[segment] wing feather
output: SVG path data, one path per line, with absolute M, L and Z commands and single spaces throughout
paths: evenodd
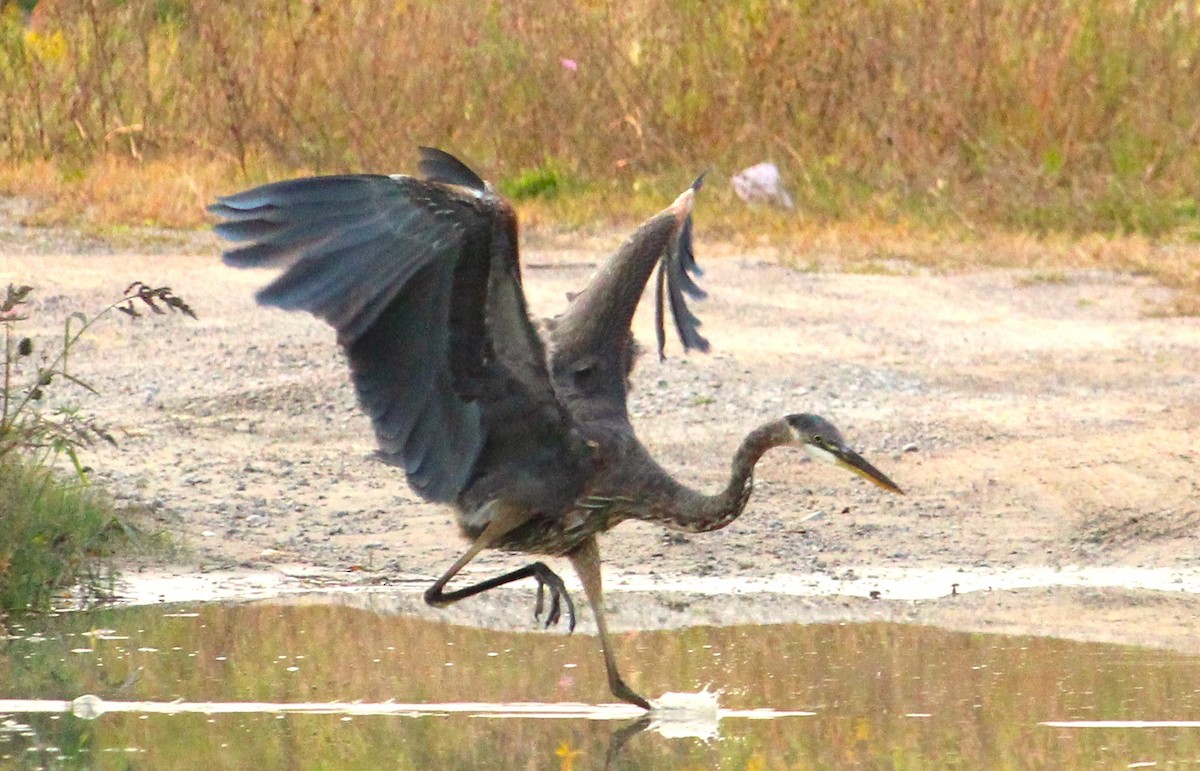
M 491 227 L 486 214 L 474 199 L 465 199 L 443 186 L 411 178 L 376 175 L 346 175 L 281 182 L 223 198 L 210 210 L 224 219 L 217 232 L 243 245 L 226 253 L 225 262 L 235 267 L 286 266 L 284 272 L 256 295 L 261 304 L 308 311 L 330 323 L 347 352 L 360 406 L 372 421 L 381 455 L 389 462 L 404 467 L 415 490 L 429 500 L 452 501 L 467 484 L 486 439 L 480 405 L 467 395 L 474 387 L 456 380 L 450 370 L 449 315 L 455 270 L 460 261 L 488 259 L 486 254 L 463 253 L 466 232 Z
M 666 289 L 677 334 L 685 350 L 698 350 L 706 353 L 710 348 L 708 340 L 699 333 L 700 321 L 690 310 L 684 297 L 685 293 L 695 298 L 702 298 L 707 295 L 688 277 L 688 264 L 695 266 L 691 245 L 690 229 L 691 218 L 690 214 L 660 266 L 660 272 L 665 269 L 667 278 Z M 659 330 L 659 357 L 664 358 L 664 335 L 661 329 L 662 319 L 660 314 L 658 318 Z M 662 292 L 662 281 L 657 289 Z
M 423 176 L 427 179 L 448 184 L 458 185 L 483 194 L 486 190 L 486 183 L 471 169 L 454 156 L 439 149 L 428 147 L 419 147 L 420 157 L 419 168 Z
M 532 502 L 574 498 L 585 470 L 587 452 L 572 433 L 569 414 L 556 398 L 547 369 L 545 349 L 529 319 L 520 280 L 514 214 L 473 171 L 449 154 L 423 147 L 421 167 L 428 180 L 403 176 L 345 175 L 284 181 L 222 198 L 209 209 L 221 219 L 216 232 L 238 245 L 225 253 L 225 263 L 237 267 L 283 267 L 283 273 L 256 295 L 260 303 L 314 314 L 331 324 L 347 354 L 360 406 L 373 424 L 381 459 L 404 469 L 412 488 L 429 501 L 456 501 L 470 509 L 498 493 L 523 496 Z
M 690 276 L 700 274 L 692 244 L 692 200 L 703 176 L 670 207 L 646 221 L 600 269 L 551 326 L 553 385 L 577 422 L 585 424 L 602 422 L 620 426 L 627 424 L 627 381 L 634 363 L 631 323 L 637 306 L 652 275 L 658 267 L 654 285 L 656 334 L 660 358 L 664 353 L 666 340 L 665 315 L 669 307 L 676 333 L 685 349 L 707 351 L 710 343 L 699 333 L 700 320 L 689 310 L 686 298 L 702 299 L 706 295 Z

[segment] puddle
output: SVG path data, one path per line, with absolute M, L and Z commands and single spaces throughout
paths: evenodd
M 595 637 L 554 633 L 515 633 L 456 626 L 331 603 L 268 603 L 133 607 L 14 620 L 0 643 L 0 766 L 187 768 L 290 768 L 662 768 L 1111 768 L 1200 765 L 1200 658 L 1170 652 L 1042 638 L 956 633 L 933 628 L 882 623 L 709 627 L 619 635 L 618 653 L 627 680 L 646 695 L 662 695 L 667 707 L 646 718 L 630 705 L 610 703 Z
M 701 594 L 767 593 L 796 596 L 828 596 L 837 595 L 867 597 L 877 594 L 888 599 L 905 600 L 923 600 L 973 592 L 1055 587 L 1095 588 L 1114 587 L 1135 590 L 1200 592 L 1200 571 L 1127 567 L 1015 567 L 991 570 L 949 567 L 917 568 L 896 568 L 864 566 L 859 568 L 844 568 L 838 577 L 824 573 L 776 576 L 767 578 L 709 576 L 672 580 L 618 575 L 605 583 L 615 590 L 640 591 L 685 591 Z
M 917 568 L 862 567 L 844 566 L 837 575 L 826 573 L 784 574 L 768 577 L 740 576 L 673 576 L 626 574 L 606 568 L 605 592 L 682 592 L 705 595 L 767 594 L 813 597 L 846 596 L 866 598 L 876 596 L 894 600 L 924 600 L 974 592 L 1057 587 L 1094 588 L 1200 593 L 1200 570 L 1126 567 L 1012 567 L 989 569 L 949 566 Z M 313 591 L 314 585 L 335 584 L 328 591 L 358 592 L 371 591 L 371 586 L 346 585 L 346 574 L 329 573 L 303 565 L 284 566 L 274 570 L 213 571 L 205 573 L 190 571 L 150 571 L 123 576 L 120 587 L 122 599 L 129 604 L 259 599 Z M 389 576 L 384 592 L 422 593 L 433 579 L 429 576 L 399 577 Z M 568 570 L 563 576 L 570 588 L 581 590 L 577 580 Z M 487 575 L 490 568 L 477 568 Z M 462 575 L 473 575 L 469 568 Z

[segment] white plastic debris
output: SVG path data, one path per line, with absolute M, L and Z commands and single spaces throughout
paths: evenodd
M 794 209 L 794 202 L 783 185 L 778 167 L 771 162 L 764 162 L 749 167 L 734 175 L 731 182 L 737 196 L 746 203 L 769 203 L 788 209 Z

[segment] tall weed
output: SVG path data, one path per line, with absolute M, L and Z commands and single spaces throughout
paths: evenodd
M 22 334 L 22 324 L 30 319 L 32 287 L 9 285 L 0 299 L 0 498 L 0 614 L 13 610 L 44 609 L 63 590 L 79 585 L 93 594 L 104 591 L 103 583 L 114 575 L 104 563 L 114 550 L 136 532 L 104 492 L 88 487 L 80 451 L 97 440 L 114 441 L 102 424 L 71 407 L 42 408 L 49 389 L 76 388 L 96 392 L 70 365 L 71 350 L 96 321 L 115 311 L 137 319 L 147 310 L 158 315 L 176 311 L 195 318 L 193 310 L 169 289 L 136 282 L 127 288 L 120 299 L 90 317 L 78 311 L 65 320 L 62 338 L 55 344 L 43 345 Z M 62 479 L 55 471 L 55 460 L 65 456 L 74 467 L 76 479 Z

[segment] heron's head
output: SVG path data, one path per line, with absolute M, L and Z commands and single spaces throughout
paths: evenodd
M 863 477 L 882 488 L 894 493 L 903 494 L 902 490 L 885 475 L 846 445 L 839 431 L 830 423 L 820 416 L 809 414 L 792 414 L 785 419 L 792 433 L 794 443 L 802 448 L 814 459 L 842 467 Z

